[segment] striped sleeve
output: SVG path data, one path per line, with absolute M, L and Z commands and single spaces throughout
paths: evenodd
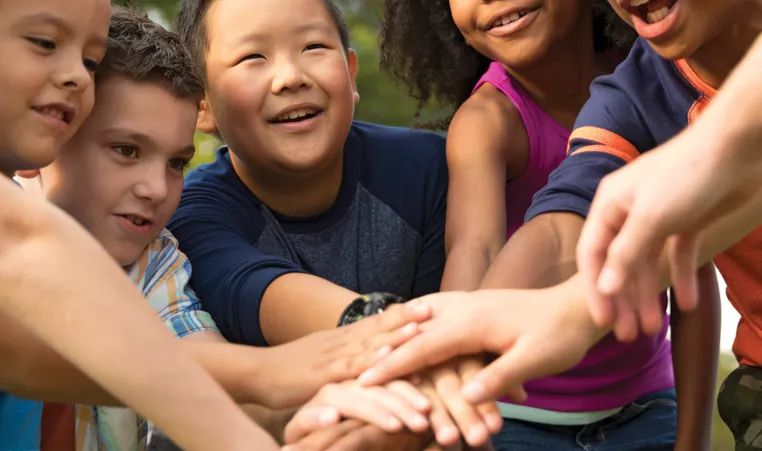
M 147 251 L 149 255 L 138 263 L 146 269 L 143 270 L 141 287 L 152 308 L 156 310 L 160 318 L 174 335 L 179 339 L 193 333 L 203 331 L 220 332 L 210 314 L 203 310 L 201 302 L 189 284 L 191 273 L 191 265 L 188 259 L 179 249 L 176 240 L 166 229 L 152 244 Z
M 591 96 L 578 117 L 567 150 L 567 158 L 551 174 L 547 185 L 535 194 L 532 204 L 525 217 L 526 221 L 543 214 L 555 212 L 575 213 L 586 218 L 596 190 L 601 181 L 606 175 L 615 171 L 636 158 L 643 152 L 655 146 L 654 140 L 631 95 L 637 95 L 636 87 L 617 81 L 616 74 L 596 80 L 591 87 Z

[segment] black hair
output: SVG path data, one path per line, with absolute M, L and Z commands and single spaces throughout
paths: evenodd
M 380 65 L 397 79 L 418 102 L 418 112 L 432 101 L 455 110 L 469 97 L 473 88 L 490 64 L 490 60 L 468 45 L 454 22 L 448 0 L 386 0 L 383 12 L 380 39 Z M 594 48 L 597 53 L 612 49 L 629 49 L 636 38 L 634 31 L 618 17 L 606 0 L 595 0 L 593 8 Z M 451 115 L 426 126 L 431 128 L 446 129 L 451 119 Z
M 208 44 L 208 38 L 206 26 L 207 14 L 214 2 L 223 0 L 182 0 L 175 23 L 175 28 L 189 51 L 195 63 L 205 72 L 205 56 Z M 349 29 L 346 21 L 340 9 L 333 0 L 321 0 L 329 13 L 337 28 L 343 47 L 347 53 L 349 49 Z

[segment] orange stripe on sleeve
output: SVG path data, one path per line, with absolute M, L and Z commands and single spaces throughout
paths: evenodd
M 631 162 L 636 158 L 629 154 L 624 152 L 622 152 L 617 149 L 611 147 L 600 145 L 590 145 L 582 148 L 574 152 L 574 155 L 589 152 L 601 152 L 615 156 L 620 158 L 627 163 Z
M 635 146 L 617 134 L 607 130 L 591 126 L 577 128 L 571 135 L 569 139 L 569 149 L 567 149 L 567 154 L 571 147 L 571 144 L 574 139 L 582 139 L 592 141 L 600 145 L 595 145 L 587 146 L 577 149 L 572 153 L 589 152 L 604 152 L 618 157 L 629 163 L 638 157 L 640 153 Z

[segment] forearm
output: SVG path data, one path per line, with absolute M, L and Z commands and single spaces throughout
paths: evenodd
M 260 323 L 263 335 L 270 345 L 284 344 L 314 332 L 335 328 L 342 313 L 349 303 L 356 298 L 358 294 L 316 276 L 298 273 L 289 273 L 274 280 L 265 291 L 260 309 Z
M 478 289 L 497 253 L 498 252 L 492 252 L 486 247 L 479 248 L 461 244 L 454 246 L 447 256 L 441 287 L 441 291 L 470 291 Z
M 582 218 L 572 213 L 551 213 L 539 216 L 521 227 L 510 239 L 490 267 L 480 287 L 485 289 L 504 288 L 543 288 L 557 285 L 576 273 L 576 259 L 575 250 L 584 222 Z
M 720 300 L 715 270 L 711 263 L 701 268 L 697 275 L 699 283 L 699 307 L 695 310 L 687 313 L 679 311 L 673 299 L 671 320 L 673 365 L 675 374 L 678 404 L 678 435 L 677 442 L 681 450 L 708 450 L 710 442 L 719 349 L 720 327 Z
M 286 426 L 298 409 L 273 410 L 263 406 L 255 404 L 247 404 L 240 406 L 248 416 L 266 431 L 280 444 L 284 444 L 284 431 Z
M 211 449 L 219 446 L 220 430 L 230 431 L 223 441 L 233 449 L 241 449 L 234 440 L 251 438 L 257 433 L 228 397 L 173 339 L 121 269 L 72 219 L 43 201 L 26 195 L 6 180 L 1 180 L 0 191 L 4 206 L 0 215 L 0 286 L 6 287 L 0 298 L 0 310 L 76 365 L 86 374 L 144 416 L 152 420 L 181 444 L 192 449 Z M 205 412 L 198 409 L 200 405 L 205 405 Z

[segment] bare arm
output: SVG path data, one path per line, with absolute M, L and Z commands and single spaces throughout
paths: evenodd
M 698 271 L 700 304 L 697 310 L 690 312 L 680 312 L 674 301 L 674 290 L 671 312 L 673 365 L 675 374 L 678 403 L 678 431 L 676 451 L 708 451 L 711 443 L 711 430 L 716 382 L 719 347 L 721 310 L 717 280 L 714 265 L 708 263 Z
M 186 449 L 242 449 L 242 443 L 271 443 L 269 438 L 253 425 L 222 390 L 171 337 L 121 269 L 72 219 L 43 200 L 27 195 L 8 179 L 0 178 L 0 194 L 3 204 L 0 214 L 0 286 L 5 287 L 0 298 L 0 310 L 59 352 L 114 395 L 157 424 Z
M 491 263 L 505 243 L 506 227 L 505 187 L 508 173 L 517 178 L 523 171 L 528 157 L 528 140 L 519 113 L 510 101 L 489 85 L 485 85 L 461 106 L 453 119 L 447 138 L 447 155 L 449 175 L 446 239 L 447 260 L 442 285 L 442 291 L 477 289 Z
M 318 331 L 336 328 L 341 313 L 358 294 L 319 277 L 307 274 L 292 273 L 281 276 L 271 283 L 265 292 L 260 309 L 260 322 L 263 334 L 270 345 L 284 344 Z
M 575 249 L 584 223 L 583 218 L 573 213 L 550 213 L 536 217 L 522 227 L 512 236 L 490 268 L 480 288 L 488 289 L 497 288 L 543 288 L 559 284 L 576 273 Z

